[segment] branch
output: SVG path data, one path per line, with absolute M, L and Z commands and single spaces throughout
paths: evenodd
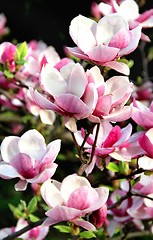
M 47 217 L 44 218 L 38 221 L 33 223 L 28 223 L 30 224 L 20 230 L 12 234 L 7 236 L 8 237 L 3 238 L 3 240 L 12 240 L 18 237 L 24 233 L 30 230 L 35 227 L 39 226 L 45 221 Z

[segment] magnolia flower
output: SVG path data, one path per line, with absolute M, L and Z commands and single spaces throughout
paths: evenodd
M 153 9 L 147 10 L 144 12 L 140 14 L 139 11 L 139 7 L 135 0 L 109 0 L 105 2 L 107 3 L 101 2 L 99 4 L 93 3 L 91 6 L 92 13 L 96 18 L 100 18 L 100 14 L 101 15 L 105 16 L 112 13 L 116 13 L 120 14 L 123 18 L 129 22 L 129 26 L 131 30 L 132 29 L 139 25 L 144 29 L 153 27 Z M 141 35 L 141 39 L 145 41 L 150 41 L 149 37 L 146 34 L 142 33 Z
M 40 240 L 44 239 L 47 235 L 49 231 L 49 227 L 46 227 L 39 226 L 35 227 L 31 229 L 25 233 L 21 235 L 20 236 L 21 239 L 26 240 Z M 1 229 L 0 232 L 0 239 L 4 239 L 3 238 L 16 232 L 27 226 L 28 226 L 28 222 L 26 221 L 22 218 L 21 217 L 18 221 L 16 226 L 14 227 Z
M 110 158 L 117 159 L 115 160 L 121 161 L 125 161 L 129 162 L 134 157 L 143 153 L 144 153 L 143 149 L 141 149 L 140 145 L 138 143 L 138 137 L 142 134 L 140 133 L 136 133 L 132 135 L 132 126 L 133 125 L 129 124 L 125 127 L 121 129 L 118 125 L 113 126 L 107 121 L 102 121 L 100 125 L 95 148 L 94 155 L 92 161 L 88 166 L 86 170 L 87 175 L 92 172 L 93 169 L 95 165 L 100 169 L 103 170 L 103 168 L 102 159 L 105 158 L 105 162 L 107 166 L 108 165 Z M 91 154 L 95 139 L 96 135 L 96 127 L 94 127 L 93 132 L 93 133 L 89 135 L 84 146 L 85 153 L 86 152 Z M 74 134 L 76 139 L 77 143 L 81 146 L 84 140 L 85 135 L 85 131 L 82 127 L 81 131 L 78 131 Z
M 103 88 L 103 94 L 98 88 L 98 100 L 95 109 L 92 114 L 88 117 L 89 120 L 93 122 L 98 122 L 102 119 L 109 120 L 107 121 L 120 122 L 129 119 L 131 116 L 132 109 L 131 106 L 127 106 L 126 104 L 128 101 L 133 91 L 134 87 L 133 83 L 129 81 L 129 78 L 125 76 L 114 76 L 107 80 L 105 84 L 105 88 Z M 93 74 L 91 70 L 90 71 L 91 75 Z
M 79 15 L 72 20 L 69 28 L 69 32 L 72 39 L 77 46 L 78 47 L 67 47 L 68 51 L 75 56 L 85 60 L 88 60 L 100 65 L 107 66 L 125 74 L 129 76 L 129 69 L 127 65 L 116 61 L 117 59 L 134 51 L 137 47 L 140 39 L 141 33 L 141 27 L 139 26 L 129 31 L 129 25 L 127 21 L 117 13 L 115 13 L 103 17 L 97 22 L 89 18 Z
M 79 176 L 77 174 L 73 174 L 66 177 L 61 183 L 54 180 L 48 180 L 44 183 L 42 185 L 40 189 L 41 195 L 46 203 L 51 209 L 46 212 L 47 218 L 41 226 L 49 226 L 62 221 L 67 221 L 71 222 L 88 230 L 96 230 L 95 226 L 91 223 L 82 219 L 87 215 L 103 207 L 107 201 L 109 190 L 105 187 L 92 188 L 89 182 L 85 177 Z M 106 214 L 104 210 L 103 214 L 105 219 Z
M 40 108 L 45 109 L 52 110 L 59 114 L 64 116 L 65 126 L 69 128 L 72 131 L 76 131 L 76 125 L 74 119 L 81 119 L 86 118 L 92 113 L 95 108 L 98 98 L 97 85 L 103 85 L 100 87 L 104 88 L 104 81 L 102 75 L 97 75 L 93 76 L 93 80 L 92 82 L 88 79 L 88 75 L 83 68 L 81 64 L 77 63 L 70 63 L 62 67 L 59 71 L 55 68 L 47 64 L 43 67 L 40 78 L 40 83 L 44 91 L 47 93 L 48 99 L 41 94 L 31 88 L 30 89 L 31 97 Z
M 137 100 L 133 99 L 133 103 L 131 104 L 132 108 L 132 112 L 131 117 L 133 120 L 134 121 L 139 125 L 143 127 L 144 129 L 148 130 L 153 127 L 153 102 L 150 102 L 152 103 L 148 106 L 145 106 L 144 104 Z
M 59 152 L 60 148 L 61 140 L 59 139 L 53 141 L 46 145 L 44 138 L 35 128 L 24 133 L 21 137 L 15 136 L 11 136 L 5 137 L 1 144 L 1 152 L 2 160 L 0 163 L 0 177 L 5 179 L 20 178 L 19 182 L 15 186 L 16 191 L 21 191 L 26 189 L 28 183 L 41 183 L 52 177 L 56 170 L 57 166 L 54 162 Z

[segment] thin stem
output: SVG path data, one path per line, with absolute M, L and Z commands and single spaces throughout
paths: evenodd
M 12 240 L 18 237 L 24 233 L 30 230 L 35 227 L 39 226 L 45 221 L 46 217 L 36 222 L 28 224 L 27 226 L 16 232 L 12 234 L 7 236 L 8 237 L 3 238 L 3 240 Z
M 95 138 L 94 143 L 92 147 L 91 158 L 90 157 L 90 161 L 91 163 L 94 155 L 94 154 L 97 141 L 98 137 L 99 130 L 100 126 L 100 123 L 98 123 L 97 126 Z

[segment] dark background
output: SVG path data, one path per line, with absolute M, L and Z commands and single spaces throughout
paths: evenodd
M 19 42 L 26 41 L 28 42 L 33 39 L 39 40 L 43 40 L 48 45 L 54 46 L 62 58 L 63 55 L 63 46 L 71 44 L 71 46 L 75 46 L 71 39 L 69 35 L 69 28 L 70 22 L 73 18 L 79 14 L 90 16 L 90 7 L 92 0 L 72 0 L 69 1 L 65 0 L 12 0 L 0 0 L 0 12 L 2 12 L 6 15 L 7 19 L 7 25 L 11 31 L 9 37 L 10 41 L 15 38 Z

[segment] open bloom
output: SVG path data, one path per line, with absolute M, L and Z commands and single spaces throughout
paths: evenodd
M 99 130 L 93 158 L 91 163 L 89 165 L 86 170 L 86 174 L 92 173 L 91 172 L 96 164 L 99 169 L 103 170 L 103 166 L 102 159 L 105 158 L 105 160 L 106 166 L 109 162 L 110 158 L 113 158 L 119 161 L 131 161 L 132 158 L 145 152 L 141 149 L 140 145 L 138 143 L 138 138 L 141 133 L 136 133 L 132 135 L 132 126 L 133 125 L 129 124 L 125 127 L 121 129 L 117 124 L 113 127 L 110 123 L 106 121 L 102 121 Z M 93 147 L 96 135 L 96 126 L 93 130 L 93 133 L 89 135 L 84 146 L 84 150 L 89 153 L 93 152 L 92 151 L 92 147 Z M 85 135 L 85 131 L 82 127 L 81 131 L 77 131 L 75 134 L 76 139 L 78 144 L 81 146 L 84 140 Z
M 129 74 L 129 69 L 127 65 L 116 61 L 117 59 L 134 51 L 138 45 L 140 39 L 141 33 L 141 27 L 139 26 L 129 31 L 129 25 L 127 21 L 117 13 L 115 13 L 103 17 L 97 22 L 89 18 L 79 15 L 72 20 L 69 28 L 69 32 L 72 39 L 77 46 L 75 47 L 67 47 L 68 51 L 75 56 L 83 59 L 88 60 L 100 65 L 107 66 L 114 69 L 127 75 Z
M 70 63 L 62 67 L 59 71 L 55 68 L 47 64 L 43 67 L 41 74 L 40 82 L 42 87 L 47 94 L 48 99 L 41 94 L 39 94 L 36 90 L 30 89 L 31 96 L 34 101 L 43 109 L 52 110 L 59 114 L 64 116 L 65 124 L 68 128 L 75 131 L 76 127 L 74 122 L 74 118 L 79 120 L 88 117 L 93 111 L 96 105 L 98 97 L 98 93 L 96 87 L 96 83 L 88 81 L 88 77 L 81 64 L 77 63 Z M 104 81 L 102 76 L 102 74 L 100 78 L 98 75 L 98 80 L 103 86 Z
M 99 4 L 93 3 L 91 7 L 92 13 L 94 16 L 99 18 L 101 14 L 102 15 L 104 16 L 106 15 L 117 12 L 118 13 L 125 19 L 129 22 L 130 29 L 132 29 L 137 26 L 139 25 L 143 28 L 145 29 L 148 28 L 153 27 L 153 9 L 147 10 L 144 12 L 140 14 L 139 11 L 139 7 L 135 0 L 109 0 L 105 2 L 107 3 L 101 2 Z M 150 41 L 149 37 L 146 34 L 142 33 L 141 38 L 142 40 L 146 41 Z
M 1 144 L 1 152 L 2 160 L 4 160 L 0 162 L 0 177 L 5 179 L 20 178 L 19 182 L 14 186 L 17 191 L 25 190 L 27 186 L 27 183 L 41 183 L 53 176 L 56 170 L 57 166 L 54 162 L 59 152 L 60 148 L 61 140 L 59 139 L 53 141 L 46 145 L 44 138 L 37 130 L 33 129 L 24 133 L 21 137 L 15 136 L 11 136 L 5 137 Z
M 99 187 L 94 189 L 89 182 L 85 177 L 79 176 L 77 174 L 73 174 L 66 177 L 61 183 L 54 180 L 47 180 L 41 187 L 40 191 L 43 198 L 47 204 L 51 209 L 46 212 L 47 218 L 44 222 L 42 226 L 49 226 L 62 221 L 67 221 L 71 222 L 88 230 L 96 230 L 95 226 L 91 222 L 86 221 L 82 218 L 96 210 L 100 209 L 106 203 L 108 196 L 109 190 L 105 187 Z M 104 217 L 106 217 L 106 214 L 104 210 Z

